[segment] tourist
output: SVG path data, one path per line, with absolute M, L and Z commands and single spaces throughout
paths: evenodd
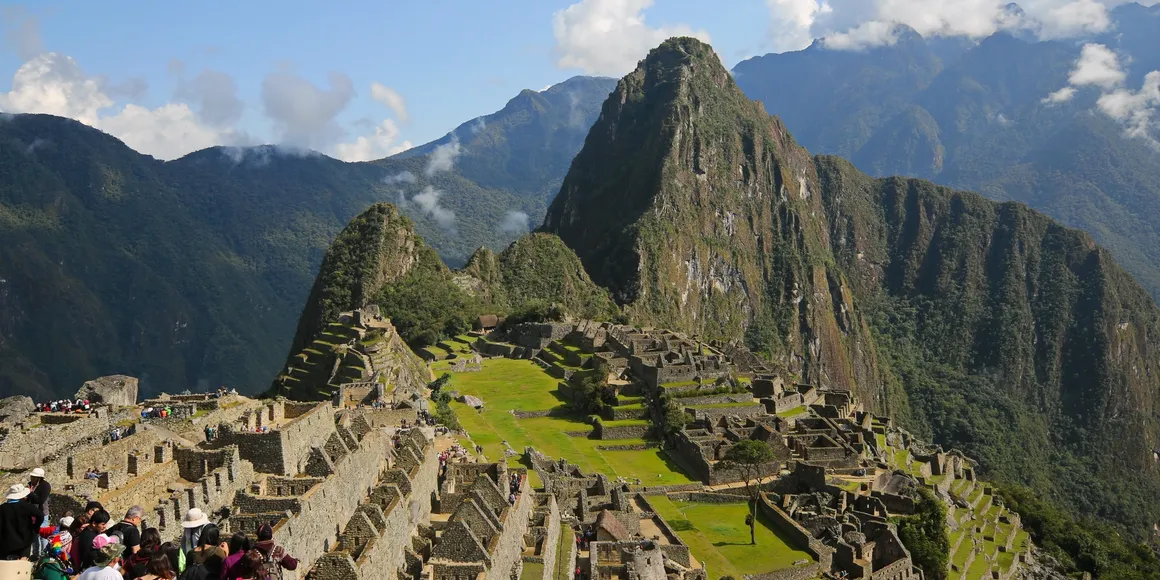
M 238 567 L 239 562 L 252 547 L 251 543 L 246 534 L 239 532 L 235 532 L 231 537 L 228 543 L 228 555 L 223 563 L 221 578 L 234 578 L 238 573 Z
M 31 470 L 28 488 L 30 493 L 28 499 L 29 502 L 37 506 L 46 518 L 49 513 L 49 509 L 48 502 L 51 491 L 51 486 L 45 479 L 45 472 L 43 468 L 38 467 Z
M 141 536 L 140 527 L 144 512 L 144 508 L 139 505 L 134 505 L 127 511 L 123 520 L 110 528 L 110 532 L 119 532 L 123 538 L 123 542 L 125 549 L 123 556 L 123 560 L 128 560 L 132 554 L 137 552 L 141 543 Z
M 192 566 L 202 566 L 209 578 L 220 578 L 224 562 L 228 555 L 228 544 L 220 539 L 220 530 L 216 525 L 209 523 L 204 526 L 198 539 L 198 546 L 187 555 L 187 563 Z
M 74 568 L 78 568 L 80 561 L 79 553 L 80 537 L 85 529 L 89 528 L 90 522 L 90 515 L 86 512 L 76 517 L 68 527 L 68 532 L 72 539 L 70 547 L 68 549 L 68 559 Z
M 198 544 L 199 537 L 206 525 L 209 524 L 209 518 L 198 508 L 194 507 L 189 509 L 184 517 L 182 524 L 184 529 L 181 546 L 181 552 L 188 555 Z
M 169 562 L 169 567 L 175 574 L 179 574 L 185 570 L 185 558 L 178 545 L 172 542 L 164 542 L 158 547 L 157 552 L 166 556 Z
M 96 553 L 94 543 L 95 539 L 99 536 L 103 534 L 111 518 L 108 512 L 102 509 L 93 513 L 88 525 L 75 540 L 79 543 L 77 550 L 77 559 L 73 561 L 82 569 L 90 567 L 94 565 Z
M 66 558 L 68 544 L 61 541 L 61 535 L 68 535 L 67 531 L 54 536 L 54 541 L 50 542 L 43 555 L 37 562 L 32 577 L 36 580 L 69 580 L 73 571 Z
M 257 536 L 258 540 L 254 547 L 264 556 L 264 565 L 267 577 L 272 579 L 281 577 L 281 569 L 293 571 L 297 569 L 298 561 L 285 551 L 283 547 L 275 543 L 273 539 L 273 527 L 268 524 L 264 524 L 258 528 Z
M 135 552 L 130 552 L 127 546 L 123 557 L 127 578 L 135 578 L 145 575 L 149 563 L 158 550 L 161 544 L 161 537 L 159 531 L 155 528 L 149 528 L 140 534 L 140 544 Z
M 30 493 L 25 484 L 15 484 L 9 488 L 5 503 L 0 506 L 0 560 L 15 560 L 28 558 L 33 544 L 37 539 L 37 534 L 45 515 L 33 504 L 24 500 Z
M 117 567 L 121 560 L 122 547 L 114 542 L 97 549 L 92 549 L 92 566 L 88 567 L 78 576 L 77 580 L 123 580 L 122 574 L 118 571 Z
M 252 549 L 242 555 L 244 556 L 239 560 L 236 575 L 222 576 L 222 580 L 267 580 L 267 577 L 262 574 L 264 570 L 264 558 L 261 552 L 256 549 Z
M 90 501 L 86 503 L 85 513 L 91 521 L 92 516 L 98 511 L 104 511 L 103 505 L 96 501 Z M 96 468 L 93 469 L 96 471 Z
M 134 580 L 172 580 L 177 577 L 177 573 L 173 568 L 171 561 L 164 552 L 158 551 L 152 554 L 145 569 L 145 573 L 141 575 L 135 576 L 126 575 L 124 578 Z

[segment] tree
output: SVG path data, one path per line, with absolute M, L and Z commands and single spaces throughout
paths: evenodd
M 725 468 L 735 470 L 741 475 L 751 502 L 751 510 L 748 523 L 751 533 L 751 544 L 755 544 L 756 507 L 764 468 L 775 459 L 772 449 L 764 442 L 753 440 L 742 440 L 728 449 L 723 460 Z
M 607 382 L 609 367 L 606 361 L 599 357 L 593 357 L 593 370 L 577 372 L 568 381 L 572 388 L 573 408 L 581 414 L 597 414 L 607 405 L 611 405 L 614 401 L 614 394 Z
M 919 486 L 920 497 L 914 515 L 903 518 L 897 524 L 899 538 L 910 552 L 914 563 L 923 569 L 927 578 L 941 580 L 947 577 L 947 570 L 950 553 L 950 544 L 946 524 L 947 510 L 942 501 L 928 488 Z
M 686 417 L 685 413 L 679 404 L 667 393 L 663 393 L 660 397 L 660 406 L 662 413 L 662 423 L 658 431 L 665 436 L 669 436 L 674 435 L 684 428 L 686 423 Z

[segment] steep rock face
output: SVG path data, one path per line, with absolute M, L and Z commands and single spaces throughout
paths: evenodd
M 867 326 L 853 307 L 851 290 L 830 256 L 816 171 L 808 153 L 795 143 L 782 124 L 741 93 L 710 47 L 691 38 L 671 39 L 652 51 L 638 69 L 623 79 L 610 97 L 547 215 L 543 229 L 556 234 L 579 255 L 594 281 L 606 287 L 634 320 L 717 338 L 738 338 L 753 326 L 767 338 L 762 343 L 791 370 L 808 380 L 836 386 L 854 386 L 871 402 L 881 383 Z
M 338 235 L 327 251 L 299 322 L 291 353 L 301 351 L 319 335 L 325 325 L 338 319 L 340 313 L 357 309 L 369 304 L 383 285 L 399 280 L 408 274 L 420 259 L 423 242 L 416 234 L 410 220 L 399 213 L 397 208 L 391 204 L 381 203 L 374 205 L 353 219 Z
M 976 456 L 990 478 L 1031 485 L 1066 509 L 1118 521 L 1141 533 L 1160 515 L 1151 498 L 1160 492 L 1153 452 L 1160 442 L 1160 311 L 1136 282 L 1088 237 L 1016 203 L 998 203 L 910 178 L 873 179 L 834 157 L 811 158 L 779 122 L 742 96 L 708 47 L 688 38 L 662 43 L 611 95 L 542 226 L 576 250 L 594 281 L 606 287 L 636 322 L 681 329 L 711 337 L 740 338 L 767 350 L 805 380 L 857 391 L 861 399 L 935 442 Z

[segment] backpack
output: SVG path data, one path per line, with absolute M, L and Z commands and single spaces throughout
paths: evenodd
M 280 563 L 285 553 L 283 547 L 274 544 L 269 553 L 263 553 L 263 562 L 257 577 L 263 580 L 282 580 L 283 576 L 283 570 Z
M 177 580 L 209 580 L 209 574 L 208 570 L 203 563 L 194 563 L 187 567 L 183 573 L 181 573 Z

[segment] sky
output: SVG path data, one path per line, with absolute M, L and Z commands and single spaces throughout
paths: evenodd
M 347 161 L 377 159 L 438 138 L 459 124 L 497 110 L 524 88 L 539 90 L 578 74 L 623 76 L 649 51 L 668 36 L 691 35 L 710 42 L 728 68 L 749 56 L 806 48 L 816 37 L 833 50 L 859 50 L 893 41 L 892 22 L 904 22 L 922 33 L 982 37 L 1004 28 L 1028 28 L 1043 38 L 1067 38 L 1108 29 L 1107 10 L 1120 0 L 1024 0 L 1021 15 L 1004 8 L 1008 0 L 549 0 L 378 2 L 237 1 L 232 2 L 50 1 L 0 6 L 0 112 L 44 112 L 70 117 L 115 135 L 137 150 L 167 160 L 213 145 L 243 146 L 270 143 L 316 150 Z

